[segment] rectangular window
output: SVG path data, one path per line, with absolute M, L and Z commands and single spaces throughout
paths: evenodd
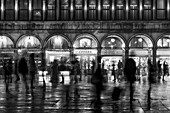
M 63 20 L 69 20 L 70 18 L 70 5 L 69 0 L 60 0 L 61 5 L 60 6 L 60 12 L 61 10 L 60 15 L 60 19 Z
M 130 8 L 129 12 L 130 14 L 129 19 L 132 20 L 138 20 L 139 18 L 139 1 L 137 0 L 130 0 L 130 3 L 129 8 Z
M 102 20 L 111 20 L 111 1 L 109 0 L 102 0 Z
M 116 7 L 115 12 L 115 19 L 118 20 L 124 20 L 125 18 L 125 0 L 116 0 L 116 5 L 115 9 Z
M 43 6 L 42 0 L 32 0 L 32 10 L 33 20 L 42 20 L 42 16 L 43 18 L 42 13 L 42 4 Z
M 5 20 L 14 20 L 15 18 L 15 0 L 4 0 L 4 2 L 5 8 L 4 6 L 5 10 L 4 8 L 5 12 Z
M 156 5 L 156 19 L 160 20 L 165 19 L 166 19 L 167 15 L 166 14 L 166 2 L 167 4 L 166 0 L 157 0 Z
M 56 0 L 47 0 L 47 20 L 55 20 L 56 18 Z
M 153 19 L 152 16 L 152 0 L 144 0 L 143 7 L 143 19 L 145 20 L 149 20 Z
M 88 20 L 97 20 L 97 0 L 88 0 Z
M 83 16 L 84 12 L 83 5 L 84 7 L 83 2 L 83 0 L 74 0 L 74 10 L 75 8 L 74 15 L 74 19 L 77 20 L 83 20 L 84 19 Z
M 29 19 L 29 15 L 28 17 L 29 13 L 28 15 L 29 9 L 29 4 L 28 0 L 19 0 L 19 13 L 18 11 L 19 15 L 19 20 L 28 20 Z

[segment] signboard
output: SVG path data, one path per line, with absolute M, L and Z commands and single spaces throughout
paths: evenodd
M 157 56 L 164 56 L 168 55 L 169 57 L 170 53 L 170 49 L 158 49 L 157 52 Z
M 74 52 L 74 54 L 97 54 L 97 49 L 75 49 Z
M 69 56 L 70 52 L 69 50 L 47 50 L 46 53 L 49 54 L 57 54 L 59 55 L 63 54 L 61 55 L 66 54 L 67 55 L 68 54 Z
M 145 56 L 152 55 L 153 52 L 150 50 L 149 52 L 148 49 L 130 49 L 129 51 L 129 55 L 136 56 Z
M 119 49 L 102 49 L 101 51 L 101 55 L 123 55 L 123 50 Z

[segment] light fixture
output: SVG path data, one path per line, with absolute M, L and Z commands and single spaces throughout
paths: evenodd
M 111 42 L 115 42 L 115 39 L 113 38 L 112 37 Z
M 141 42 L 142 42 L 142 38 L 139 38 L 138 41 Z

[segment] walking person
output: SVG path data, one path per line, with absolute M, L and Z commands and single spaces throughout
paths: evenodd
M 9 73 L 7 67 L 7 63 L 5 59 L 3 63 L 4 76 L 4 80 L 6 87 L 6 92 L 9 92 L 8 85 L 9 85 L 8 80 Z
M 59 72 L 58 65 L 58 61 L 55 59 L 51 68 L 52 70 L 51 82 L 54 83 L 58 83 L 59 79 Z
M 27 77 L 28 71 L 28 67 L 27 62 L 25 56 L 26 55 L 23 55 L 19 62 L 18 68 L 18 72 L 22 75 L 25 86 L 26 90 L 27 93 L 28 90 Z
M 42 59 L 41 64 L 41 68 L 43 80 L 43 86 L 45 87 L 46 86 L 44 76 L 44 72 L 46 69 L 46 62 L 44 53 L 42 51 L 41 57 L 41 61 Z
M 162 81 L 165 81 L 164 77 L 165 79 L 165 77 L 168 73 L 168 65 L 166 61 L 164 61 L 163 66 L 163 76 Z
M 31 53 L 29 57 L 29 70 L 31 81 L 31 89 L 35 88 L 34 87 L 34 86 L 33 83 L 34 85 L 35 76 L 37 69 L 34 57 L 34 53 Z
M 158 73 L 158 79 L 160 79 L 162 74 L 162 67 L 161 69 L 162 65 L 160 62 L 160 61 L 159 59 L 157 63 Z
M 100 105 L 104 103 L 101 101 L 101 93 L 103 89 L 103 73 L 102 75 L 101 65 L 99 64 L 93 76 L 92 77 L 92 81 L 91 79 L 92 84 L 96 85 L 95 86 L 96 92 L 96 101 L 95 101 L 97 105 Z
M 16 81 L 17 83 L 20 79 L 18 72 L 18 58 L 16 58 L 14 62 L 14 73 L 16 77 L 15 83 Z
M 136 69 L 136 63 L 132 58 L 128 58 L 125 63 L 124 73 L 126 76 L 126 77 L 130 84 L 130 107 L 132 110 L 132 103 L 133 99 L 134 91 L 133 83 L 135 82 L 136 78 L 135 79 Z
M 8 61 L 7 67 L 8 71 L 8 82 L 11 83 L 12 83 L 12 79 L 13 67 L 12 61 L 11 57 Z
M 115 68 L 115 64 L 113 60 L 112 69 L 112 75 L 114 78 L 114 80 L 112 81 L 116 82 L 116 77 Z

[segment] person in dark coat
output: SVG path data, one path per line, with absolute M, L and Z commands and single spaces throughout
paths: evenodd
M 9 59 L 8 62 L 7 67 L 9 76 L 8 74 L 8 82 L 12 83 L 12 78 L 13 68 L 12 59 Z
M 31 89 L 35 88 L 34 87 L 33 84 L 35 77 L 35 76 L 37 69 L 34 57 L 34 53 L 31 53 L 29 57 L 29 70 L 31 81 Z
M 132 110 L 132 104 L 134 91 L 133 84 L 135 82 L 136 78 L 135 76 L 136 72 L 136 63 L 132 58 L 128 58 L 125 63 L 124 73 L 126 76 L 126 77 L 130 84 L 130 106 Z
M 103 89 L 103 76 L 101 68 L 101 65 L 99 64 L 93 76 L 99 77 L 98 78 L 100 81 L 98 83 L 94 84 L 96 89 L 96 104 L 100 104 L 99 105 L 104 103 L 101 101 L 101 93 Z
M 6 87 L 6 92 L 9 92 L 8 85 L 9 85 L 8 80 L 9 73 L 8 70 L 7 66 L 7 62 L 4 60 L 3 64 L 4 76 L 4 80 Z
M 28 91 L 27 76 L 28 72 L 28 67 L 27 62 L 25 58 L 26 57 L 22 57 L 19 62 L 18 68 L 18 72 L 23 76 L 23 80 L 25 85 L 26 91 Z
M 56 60 L 55 59 L 51 68 L 52 70 L 51 82 L 56 83 L 58 83 L 59 79 L 59 70 L 58 61 Z

